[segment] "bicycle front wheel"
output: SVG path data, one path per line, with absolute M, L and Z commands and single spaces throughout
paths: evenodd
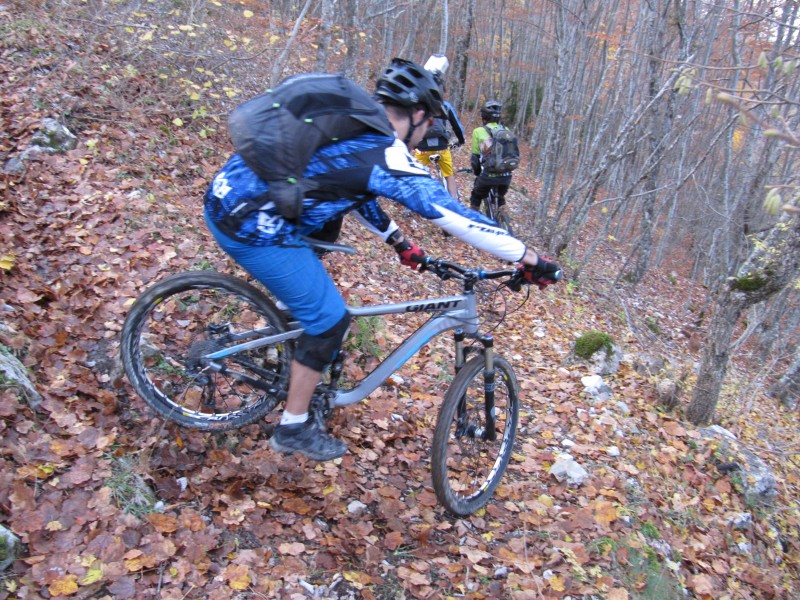
M 486 384 L 484 380 L 485 361 L 482 354 L 471 359 L 461 368 L 447 392 L 439 414 L 434 436 L 432 455 L 432 480 L 437 499 L 448 511 L 457 516 L 465 516 L 473 513 L 489 501 L 503 476 L 511 456 L 518 422 L 518 385 L 511 365 L 501 357 L 494 356 L 495 382 L 494 400 L 495 434 L 491 437 L 487 431 Z
M 121 355 L 126 374 L 138 394 L 160 416 L 186 427 L 218 431 L 238 428 L 257 421 L 274 408 L 286 387 L 293 347 L 287 343 L 242 350 L 222 358 L 208 359 L 207 355 L 262 337 L 287 331 L 286 322 L 271 300 L 255 287 L 237 278 L 215 272 L 197 271 L 170 276 L 151 288 L 135 301 L 125 321 L 121 336 Z

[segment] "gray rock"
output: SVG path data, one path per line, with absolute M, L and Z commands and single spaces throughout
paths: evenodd
M 603 348 L 595 352 L 589 360 L 589 364 L 596 374 L 601 375 L 609 375 L 618 372 L 623 356 L 621 349 L 617 345 L 612 342 L 610 352 Z
M 560 455 L 550 469 L 549 473 L 555 477 L 560 482 L 566 481 L 572 486 L 576 487 L 582 485 L 589 477 L 589 473 L 573 459 L 571 455 L 565 453 Z
M 610 399 L 613 395 L 612 389 L 604 382 L 601 376 L 598 373 L 597 375 L 582 377 L 581 380 L 584 386 L 586 393 L 595 399 L 601 402 Z
M 354 500 L 348 504 L 347 509 L 349 513 L 353 515 L 362 513 L 367 507 L 367 505 L 357 500 Z
M 651 354 L 641 354 L 633 358 L 633 368 L 638 374 L 644 376 L 651 375 L 655 375 L 661 371 L 666 366 L 666 362 L 663 357 Z
M 615 405 L 618 410 L 624 415 L 630 415 L 631 411 L 631 410 L 627 404 L 623 401 L 617 401 Z
M 60 153 L 74 149 L 77 145 L 77 138 L 63 125 L 55 119 L 49 118 L 43 119 L 41 129 L 32 136 L 31 143 L 31 147 L 39 147 L 43 153 Z
M 752 522 L 752 513 L 737 513 L 737 514 L 728 519 L 727 523 L 735 530 L 743 530 L 747 529 L 751 526 Z
M 25 366 L 15 357 L 0 350 L 0 374 L 14 386 L 18 389 L 20 394 L 28 403 L 32 408 L 36 408 L 42 402 L 43 398 L 29 378 Z
M 777 481 L 772 471 L 766 462 L 746 447 L 729 431 L 715 425 L 698 430 L 705 439 L 717 441 L 719 445 L 715 453 L 718 470 L 725 473 L 733 473 L 732 479 L 737 489 L 741 493 L 748 504 L 771 504 L 778 493 Z
M 77 138 L 63 125 L 55 119 L 44 118 L 41 127 L 31 138 L 31 145 L 21 152 L 20 156 L 12 157 L 3 167 L 3 171 L 10 175 L 21 175 L 26 170 L 26 162 L 40 154 L 51 154 L 62 153 L 74 149 L 77 145 Z
M 12 532 L 0 524 L 0 554 L 3 558 L 0 562 L 0 573 L 8 568 L 16 559 L 19 556 L 21 545 L 19 538 Z

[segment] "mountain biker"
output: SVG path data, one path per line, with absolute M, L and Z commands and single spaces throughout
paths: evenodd
M 491 189 L 497 189 L 498 207 L 506 205 L 505 196 L 510 186 L 512 178 L 512 173 L 492 174 L 483 172 L 481 164 L 482 146 L 491 135 L 489 130 L 498 127 L 502 111 L 502 103 L 496 100 L 487 100 L 481 108 L 480 113 L 483 125 L 473 130 L 471 142 L 471 167 L 476 177 L 470 197 L 470 206 L 473 210 L 480 211 L 482 202 L 487 198 Z
M 326 365 L 338 354 L 350 321 L 348 309 L 318 256 L 304 237 L 353 210 L 362 222 L 396 250 L 402 263 L 420 271 L 426 254 L 406 238 L 381 209 L 376 199 L 379 195 L 399 203 L 474 246 L 507 261 L 517 261 L 526 281 L 543 287 L 555 281 L 556 264 L 539 257 L 535 251 L 497 227 L 484 216 L 464 207 L 447 193 L 412 156 L 409 150 L 421 141 L 435 117 L 443 115 L 442 98 L 432 75 L 413 62 L 395 58 L 377 80 L 374 97 L 383 106 L 395 133 L 394 138 L 373 131 L 326 145 L 316 151 L 304 172 L 324 189 L 346 194 L 323 201 L 305 199 L 300 217 L 294 221 L 285 220 L 270 201 L 243 219 L 230 213 L 243 199 L 262 197 L 269 185 L 246 166 L 239 154 L 234 154 L 213 179 L 204 197 L 205 215 L 208 228 L 222 249 L 285 304 L 305 330 L 297 343 L 291 367 L 290 380 L 283 415 L 269 442 L 273 449 L 286 453 L 298 452 L 316 460 L 332 460 L 348 451 L 345 444 L 325 431 L 308 413 L 311 397 Z M 236 223 L 237 230 L 232 232 L 231 223 Z
M 448 191 L 453 198 L 458 198 L 458 189 L 453 170 L 453 161 L 450 149 L 450 134 L 448 128 L 448 124 L 457 140 L 457 147 L 466 143 L 463 127 L 457 115 L 455 110 L 449 102 L 443 101 L 445 115 L 441 117 L 435 117 L 433 125 L 417 147 L 414 155 L 425 167 L 430 165 L 430 156 L 436 154 L 440 155 L 439 167 L 445 180 Z M 426 69 L 432 72 L 435 81 L 440 86 L 440 90 L 444 93 L 444 71 L 447 67 L 447 59 L 440 55 L 434 55 L 426 64 Z M 437 63 L 433 62 L 435 58 L 441 58 L 444 62 Z

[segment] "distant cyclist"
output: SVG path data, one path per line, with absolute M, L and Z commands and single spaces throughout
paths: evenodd
M 455 110 L 449 102 L 443 100 L 444 116 L 434 118 L 433 126 L 429 128 L 427 133 L 416 149 L 415 157 L 426 166 L 430 165 L 430 156 L 434 154 L 440 154 L 439 167 L 446 183 L 447 189 L 451 196 L 458 199 L 458 189 L 454 174 L 452 154 L 450 149 L 451 133 L 456 137 L 458 147 L 466 143 L 464 130 Z M 448 64 L 447 58 L 441 54 L 430 57 L 424 68 L 432 73 L 436 82 L 444 94 L 444 77 Z
M 497 189 L 498 207 L 502 207 L 506 204 L 505 196 L 510 187 L 512 176 L 511 172 L 497 174 L 485 172 L 482 166 L 483 149 L 491 142 L 490 130 L 499 127 L 503 105 L 498 100 L 487 100 L 480 109 L 480 113 L 483 125 L 474 129 L 471 142 L 471 167 L 476 177 L 470 197 L 470 207 L 474 210 L 480 211 L 482 203 L 488 196 L 492 188 Z
M 373 232 L 395 248 L 403 263 L 419 270 L 425 252 L 405 238 L 377 204 L 379 196 L 399 203 L 462 240 L 501 259 L 519 263 L 526 282 L 542 286 L 555 283 L 556 264 L 545 259 L 479 213 L 469 210 L 448 194 L 412 156 L 409 150 L 419 144 L 437 116 L 443 116 L 442 97 L 432 74 L 413 62 L 395 58 L 377 81 L 374 97 L 384 110 L 395 135 L 370 132 L 333 142 L 316 150 L 305 170 L 305 177 L 313 181 L 318 191 L 330 192 L 324 201 L 304 197 L 302 211 L 297 220 L 286 220 L 267 197 L 270 185 L 247 166 L 239 154 L 234 154 L 214 178 L 204 197 L 206 224 L 219 245 L 288 308 L 305 330 L 296 343 L 283 415 L 270 440 L 271 448 L 284 453 L 299 453 L 316 460 L 331 460 L 346 453 L 346 445 L 309 417 L 310 400 L 326 366 L 337 356 L 351 320 L 346 304 L 318 256 L 303 236 L 324 229 L 326 223 L 339 220 L 344 214 L 355 211 Z M 259 200 L 258 209 L 240 217 L 236 210 L 251 199 Z

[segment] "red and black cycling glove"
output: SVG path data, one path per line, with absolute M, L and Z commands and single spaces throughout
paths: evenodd
M 539 256 L 535 266 L 525 265 L 520 265 L 516 268 L 521 272 L 522 279 L 525 283 L 535 285 L 541 289 L 545 288 L 549 285 L 553 284 L 560 280 L 562 276 L 561 268 L 554 262 Z
M 425 253 L 420 247 L 404 238 L 398 229 L 387 239 L 387 243 L 391 244 L 398 254 L 401 264 L 408 266 L 415 270 L 421 272 L 425 270 L 425 261 L 426 257 Z M 403 238 L 400 242 L 397 241 L 398 238 Z

